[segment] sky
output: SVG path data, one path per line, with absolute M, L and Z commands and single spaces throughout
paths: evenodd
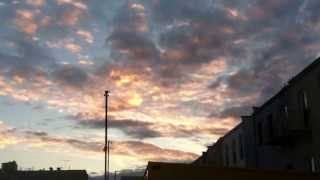
M 259 106 L 284 86 L 288 80 L 317 58 L 320 54 L 320 0 L 135 0 L 0 0 L 0 162 L 16 160 L 21 168 L 37 169 L 53 167 L 61 167 L 65 169 L 87 169 L 90 174 L 102 174 L 104 166 L 104 91 L 109 89 L 109 135 L 111 142 L 111 170 L 134 169 L 144 167 L 148 161 L 169 161 L 189 162 L 195 159 L 210 145 L 239 123 L 240 115 L 250 115 L 252 106 Z

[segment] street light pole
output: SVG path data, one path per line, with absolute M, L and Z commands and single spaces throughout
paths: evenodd
M 105 153 L 105 165 L 104 172 L 105 170 L 104 176 L 104 180 L 107 180 L 107 156 L 108 140 L 108 101 L 109 91 L 105 91 L 105 95 L 104 93 L 105 99 L 105 145 L 104 149 Z M 108 175 L 108 180 L 109 180 L 109 173 Z

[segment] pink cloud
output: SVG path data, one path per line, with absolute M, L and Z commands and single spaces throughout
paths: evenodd
M 82 38 L 87 42 L 91 44 L 94 42 L 94 38 L 92 34 L 91 33 L 91 32 L 83 30 L 78 30 L 76 33 L 78 36 Z

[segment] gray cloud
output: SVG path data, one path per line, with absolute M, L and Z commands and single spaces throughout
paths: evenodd
M 150 127 L 153 125 L 152 123 L 134 120 L 117 120 L 109 119 L 108 124 L 109 128 L 114 128 L 122 130 L 125 133 L 130 136 L 134 138 L 142 139 L 147 138 L 160 137 L 162 133 Z M 87 120 L 85 121 L 80 121 L 79 123 L 81 126 L 95 128 L 104 128 L 106 123 L 102 120 Z
M 108 127 L 111 128 L 119 129 L 122 131 L 126 134 L 134 138 L 142 139 L 147 138 L 159 137 L 161 136 L 161 132 L 157 130 L 152 128 L 153 124 L 153 123 L 134 120 L 128 119 L 116 119 L 113 117 L 109 117 L 108 120 Z M 100 129 L 105 127 L 105 121 L 101 119 L 89 119 L 85 117 L 87 116 L 83 114 L 79 114 L 74 116 L 69 116 L 66 118 L 76 120 L 78 124 L 79 125 L 83 127 L 96 128 Z
M 111 150 L 113 154 L 128 156 L 132 156 L 140 160 L 145 160 L 152 161 L 150 160 L 167 161 L 178 160 L 178 156 L 180 161 L 188 161 L 192 160 L 197 156 L 196 154 L 182 151 L 162 148 L 155 145 L 143 142 L 137 141 L 113 141 L 111 146 Z M 87 141 L 79 139 L 55 137 L 43 132 L 27 131 L 23 133 L 31 140 L 38 140 L 46 144 L 50 145 L 50 143 L 57 144 L 68 145 L 72 147 L 83 151 L 92 152 L 102 152 L 104 146 L 102 142 L 94 141 Z
M 57 82 L 60 83 L 61 83 L 62 86 L 80 88 L 88 88 L 89 86 L 89 76 L 86 71 L 83 70 L 76 66 L 72 65 L 63 65 L 61 66 L 56 68 L 56 69 L 52 74 L 52 75 Z
M 217 127 L 210 127 L 212 126 L 204 127 L 190 127 L 182 125 L 165 124 L 161 123 L 153 122 L 146 122 L 138 120 L 126 119 L 117 119 L 114 117 L 109 117 L 108 122 L 108 127 L 118 129 L 122 131 L 127 135 L 133 138 L 142 139 L 160 137 L 189 137 L 196 136 L 200 134 L 212 134 L 221 135 L 227 132 L 229 128 Z M 79 115 L 65 117 L 68 119 L 76 120 L 77 125 L 80 125 L 80 127 L 99 128 L 105 128 L 105 121 L 101 119 L 93 119 L 87 118 L 85 114 L 77 114 Z

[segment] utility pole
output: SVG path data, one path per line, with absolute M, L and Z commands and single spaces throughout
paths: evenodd
M 106 164 L 108 164 L 107 168 L 108 176 L 107 175 L 108 178 L 106 179 L 110 180 L 109 171 L 110 173 L 110 149 L 111 141 L 109 140 L 107 144 L 107 155 L 108 163 Z
M 105 165 L 104 172 L 105 170 L 104 176 L 104 180 L 107 180 L 107 152 L 109 147 L 108 142 L 108 101 L 109 91 L 105 91 L 105 95 L 104 93 L 105 99 L 105 145 L 104 149 L 105 153 Z M 109 173 L 108 175 L 108 180 L 109 180 Z

